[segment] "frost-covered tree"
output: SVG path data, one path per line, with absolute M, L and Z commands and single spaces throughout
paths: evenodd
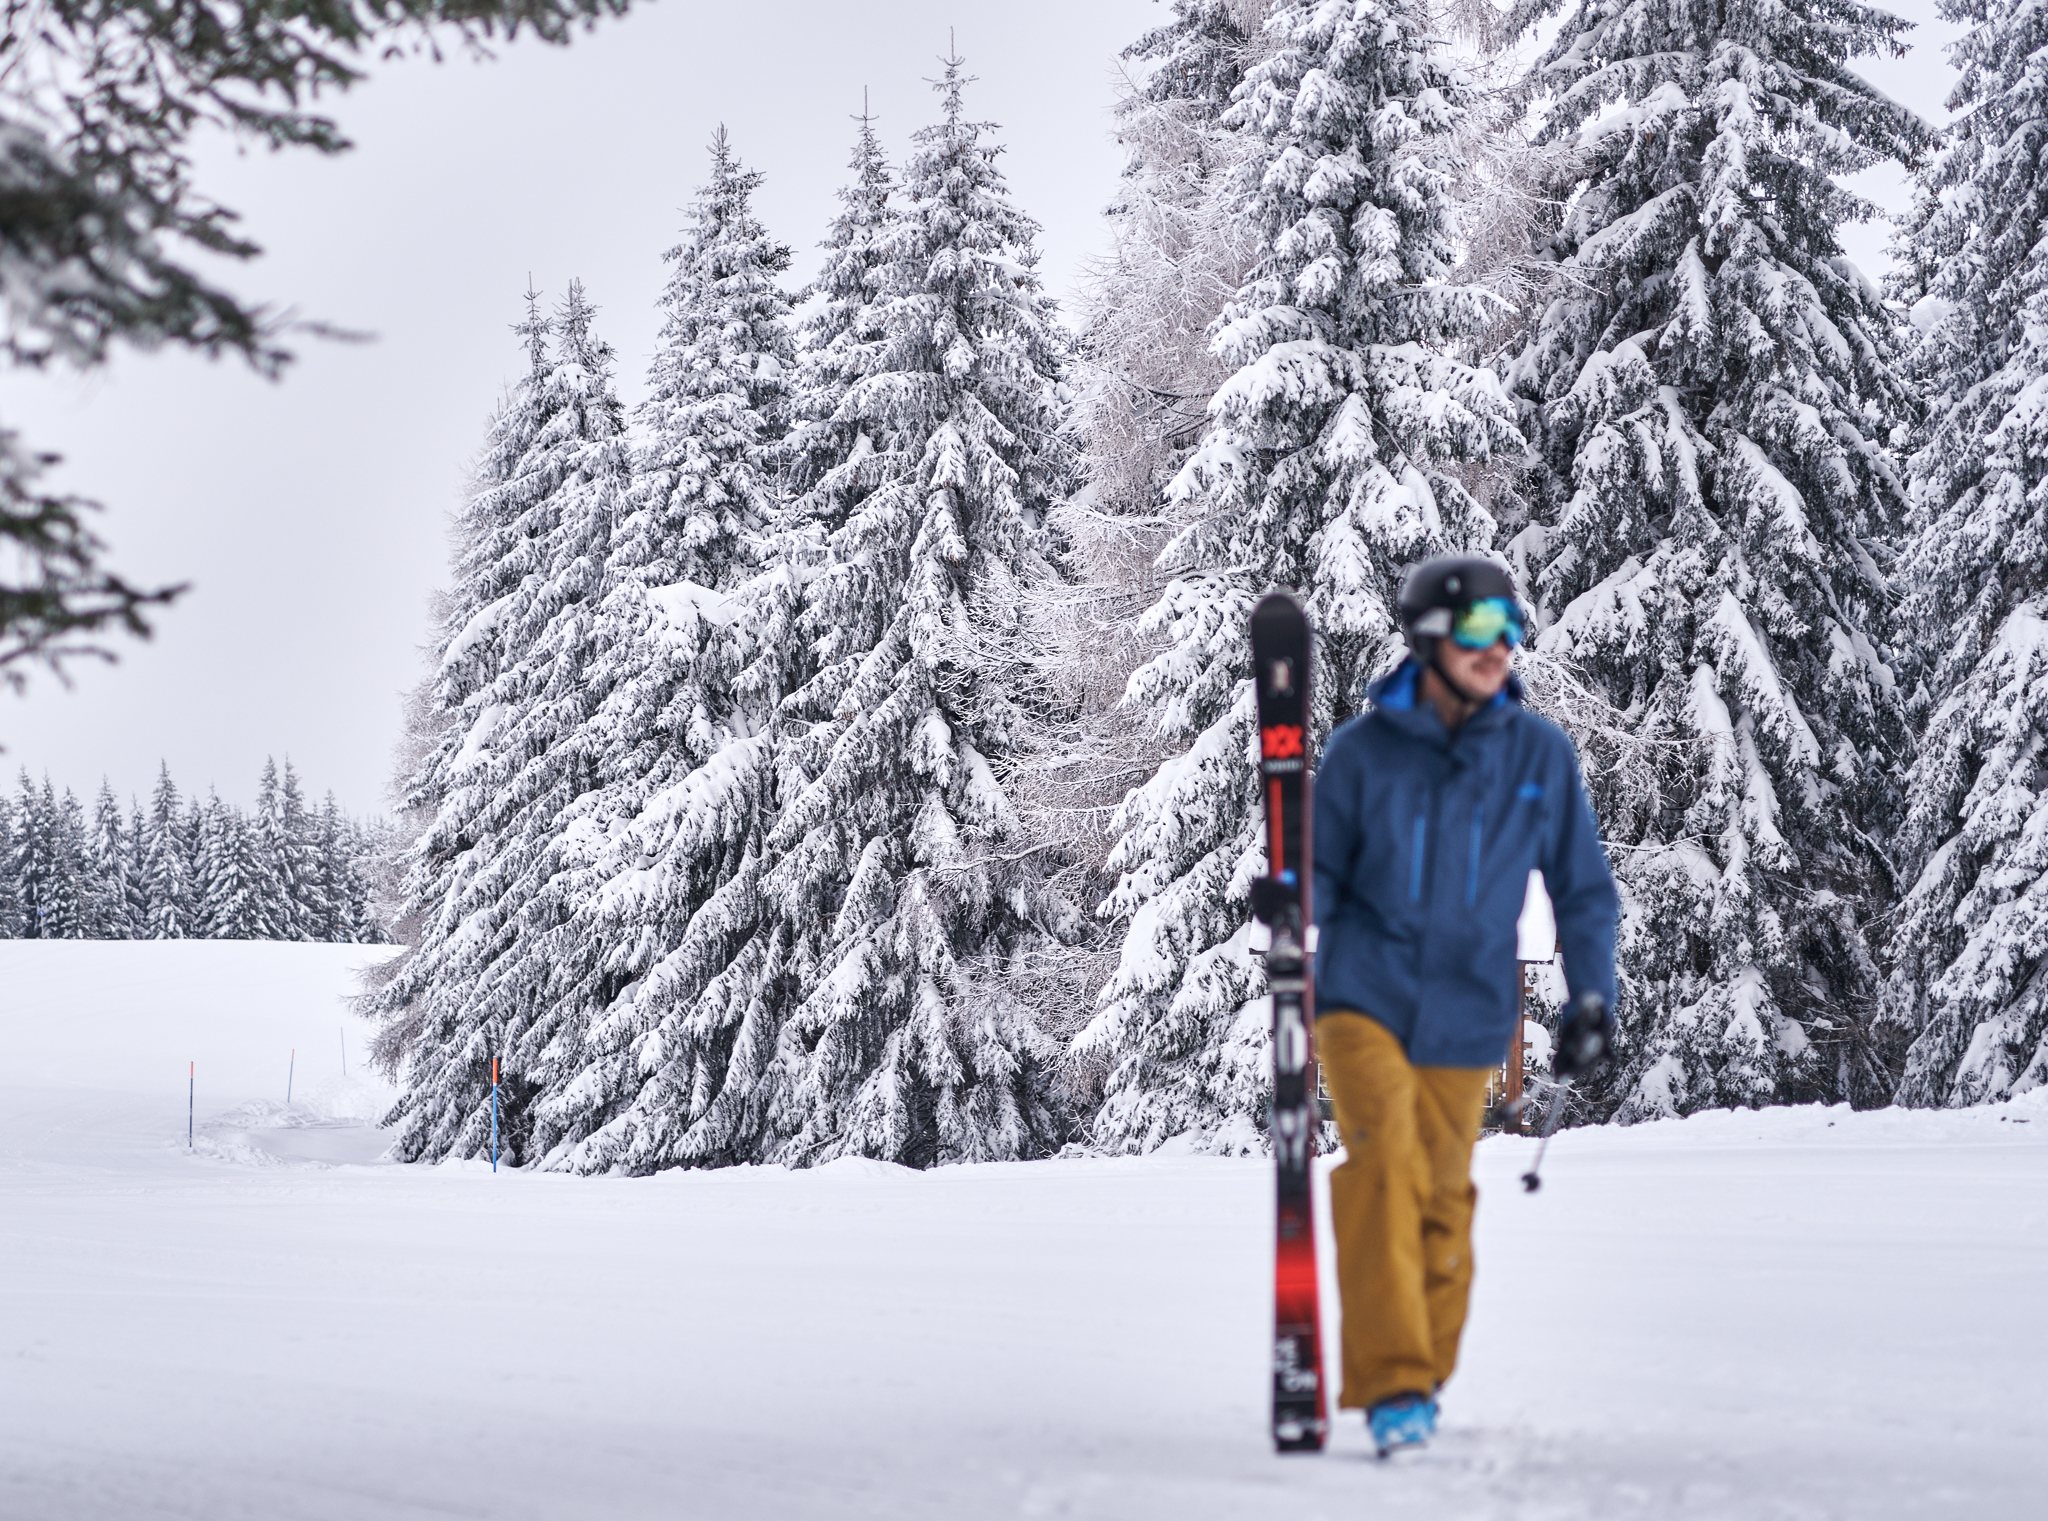
M 408 911 L 420 917 L 419 943 L 373 1000 L 372 1009 L 412 1031 L 404 1059 L 405 1092 L 393 1114 L 401 1157 L 472 1155 L 490 1144 L 490 1058 L 506 1058 L 512 1074 L 504 1120 L 513 1155 L 521 1155 L 529 1129 L 527 1072 L 567 1011 L 556 996 L 555 966 L 569 909 L 556 879 L 567 812 L 596 782 L 597 758 L 576 742 L 590 713 L 586 683 L 611 526 L 631 473 L 623 416 L 612 387 L 612 351 L 591 331 L 594 311 L 574 281 L 551 322 L 532 309 L 518 330 L 527 341 L 529 369 L 494 421 L 472 491 L 457 520 L 455 581 L 438 634 L 433 700 L 443 718 L 439 741 L 403 785 L 406 807 L 431 812 L 432 821 L 416 846 L 408 883 Z
M 1894 847 L 1909 886 L 1888 930 L 1893 970 L 1889 1012 L 1916 1035 L 1898 1097 L 1911 1105 L 1959 1105 L 2001 1099 L 2048 1083 L 2048 246 L 2048 72 L 2048 15 L 2013 0 L 1954 0 L 1941 9 L 1951 21 L 1975 23 L 1951 54 L 1963 73 L 1950 104 L 1962 111 L 1920 180 L 1922 214 L 1907 260 L 1927 285 L 1913 315 L 1927 330 L 1916 357 L 1931 394 L 1926 438 L 1909 466 L 1914 531 L 1901 568 L 1904 624 L 1923 659 L 1923 737 L 1907 780 L 1905 816 Z
M 135 936 L 130 917 L 129 848 L 122 814 L 109 783 L 104 777 L 95 806 L 87 849 L 87 885 L 85 909 L 86 937 L 98 939 L 127 939 Z
M 789 588 L 787 571 L 759 568 L 777 515 L 776 457 L 794 364 L 786 298 L 777 283 L 791 254 L 767 234 L 750 204 L 762 176 L 741 167 L 722 128 L 711 143 L 711 178 L 696 196 L 662 303 L 665 320 L 640 421 L 650 439 L 627 512 L 616 528 L 589 682 L 595 706 L 580 742 L 600 761 L 600 784 L 579 802 L 565 832 L 572 923 L 557 961 L 562 997 L 576 1012 L 531 1069 L 548 1096 L 537 1108 L 537 1151 L 584 1142 L 634 1104 L 648 1080 L 652 1048 L 640 1037 L 668 1011 L 692 1009 L 733 944 L 730 903 L 750 900 L 763 818 L 773 796 L 772 749 L 765 736 L 780 689 L 749 693 L 745 647 L 767 648 L 774 660 L 789 658 L 786 620 L 737 587 L 751 579 Z M 610 1165 L 609 1137 L 584 1147 L 578 1165 Z
M 184 938 L 195 934 L 193 893 L 188 854 L 183 835 L 179 794 L 165 763 L 160 763 L 159 777 L 154 788 L 146 827 L 143 884 L 147 905 L 145 920 L 138 933 L 147 938 L 160 939 Z
M 1604 1107 L 1624 1119 L 1805 1098 L 1884 1099 L 1891 1089 L 1887 1058 L 1870 1037 L 1877 980 L 1866 927 L 1888 891 L 1879 847 L 1904 742 L 1888 629 L 1890 548 L 1905 513 L 1902 485 L 1886 445 L 1916 410 L 1878 294 L 1842 254 L 1836 228 L 1872 212 L 1838 177 L 1919 150 L 1927 129 L 1847 66 L 1856 55 L 1898 51 L 1905 22 L 1850 0 L 1724 0 L 1657 7 L 1588 0 L 1571 6 L 1535 68 L 1531 87 L 1554 93 L 1545 134 L 1578 154 L 1580 181 L 1550 246 L 1558 283 L 1509 372 L 1547 470 L 1535 521 L 1512 545 L 1544 614 L 1539 652 L 1567 664 L 1620 714 L 1640 764 L 1592 783 L 1622 888 L 1622 1058 L 1608 1078 Z M 1527 0 L 1516 20 L 1531 27 L 1558 8 L 1556 0 Z
M 1118 515 L 1150 514 L 1200 437 L 1210 399 L 1232 369 L 1210 345 L 1210 327 L 1240 288 L 1258 252 L 1258 228 L 1246 212 L 1242 160 L 1261 140 L 1223 117 L 1246 70 L 1271 48 L 1259 0 L 1174 0 L 1173 19 L 1126 48 L 1116 110 L 1117 134 L 1128 156 L 1118 194 L 1106 212 L 1111 250 L 1090 267 L 1075 375 L 1075 419 L 1095 504 Z
M 1177 1133 L 1200 1132 L 1227 1146 L 1254 1143 L 1269 1086 L 1263 976 L 1247 945 L 1248 885 L 1264 867 L 1257 818 L 1248 617 L 1256 598 L 1275 585 L 1303 594 L 1317 635 L 1316 739 L 1359 707 L 1366 682 L 1402 653 L 1393 597 L 1405 566 L 1434 552 L 1486 545 L 1492 522 L 1442 466 L 1520 444 L 1496 378 L 1450 356 L 1448 346 L 1482 320 L 1477 296 L 1455 284 L 1454 225 L 1446 188 L 1457 167 L 1452 136 L 1465 108 L 1462 81 L 1439 51 L 1427 11 L 1401 0 L 1279 4 L 1267 23 L 1274 52 L 1245 76 L 1223 121 L 1247 137 L 1240 190 L 1258 248 L 1248 279 L 1214 326 L 1211 344 L 1230 374 L 1209 403 L 1206 433 L 1169 492 L 1180 527 L 1161 559 L 1172 579 L 1140 627 L 1165 648 L 1131 677 L 1126 697 L 1179 752 L 1123 803 L 1110 866 L 1119 879 L 1102 912 L 1128 923 L 1120 962 L 1073 1051 L 1103 1071 L 1104 1102 L 1093 1127 L 1099 1145 L 1144 1150 Z

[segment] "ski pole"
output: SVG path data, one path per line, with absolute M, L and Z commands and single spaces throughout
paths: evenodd
M 1530 1169 L 1520 1180 L 1525 1192 L 1534 1193 L 1541 1187 L 1540 1169 L 1545 1151 L 1562 1118 L 1573 1079 L 1568 1076 L 1558 1082 L 1548 1115 L 1540 1132 L 1538 1151 Z

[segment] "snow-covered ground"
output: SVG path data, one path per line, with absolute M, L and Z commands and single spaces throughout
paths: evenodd
M 873 1163 L 604 1180 L 375 1163 L 378 1089 L 356 1065 L 365 1033 L 337 1003 L 364 951 L 316 946 L 0 944 L 0 1517 L 296 1521 L 300 1518 L 981 1517 L 1247 1518 L 2012 1517 L 2039 1514 L 2048 1477 L 2048 1101 L 1937 1115 L 1802 1110 L 1563 1135 L 1538 1196 L 1515 1188 L 1527 1142 L 1482 1144 L 1479 1276 L 1465 1366 L 1446 1394 L 1446 1433 L 1427 1456 L 1381 1466 L 1348 1415 L 1325 1456 L 1275 1458 L 1264 1435 L 1271 1175 L 1263 1164 L 1179 1156 L 943 1169 L 923 1176 Z M 185 1149 L 187 1060 L 199 1062 L 199 1147 Z M 293 1108 L 283 1107 L 287 1052 L 297 1047 Z

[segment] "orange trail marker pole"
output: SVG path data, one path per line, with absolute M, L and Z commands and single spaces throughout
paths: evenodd
M 493 1131 L 492 1168 L 494 1175 L 497 1170 L 498 1154 L 499 1064 L 498 1058 L 494 1056 L 492 1064 L 493 1100 Z

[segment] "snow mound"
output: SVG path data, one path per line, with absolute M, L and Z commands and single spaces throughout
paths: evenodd
M 848 1180 L 877 1181 L 895 1181 L 915 1179 L 921 1175 L 914 1169 L 882 1160 L 849 1155 L 836 1158 L 810 1170 L 813 1175 Z

